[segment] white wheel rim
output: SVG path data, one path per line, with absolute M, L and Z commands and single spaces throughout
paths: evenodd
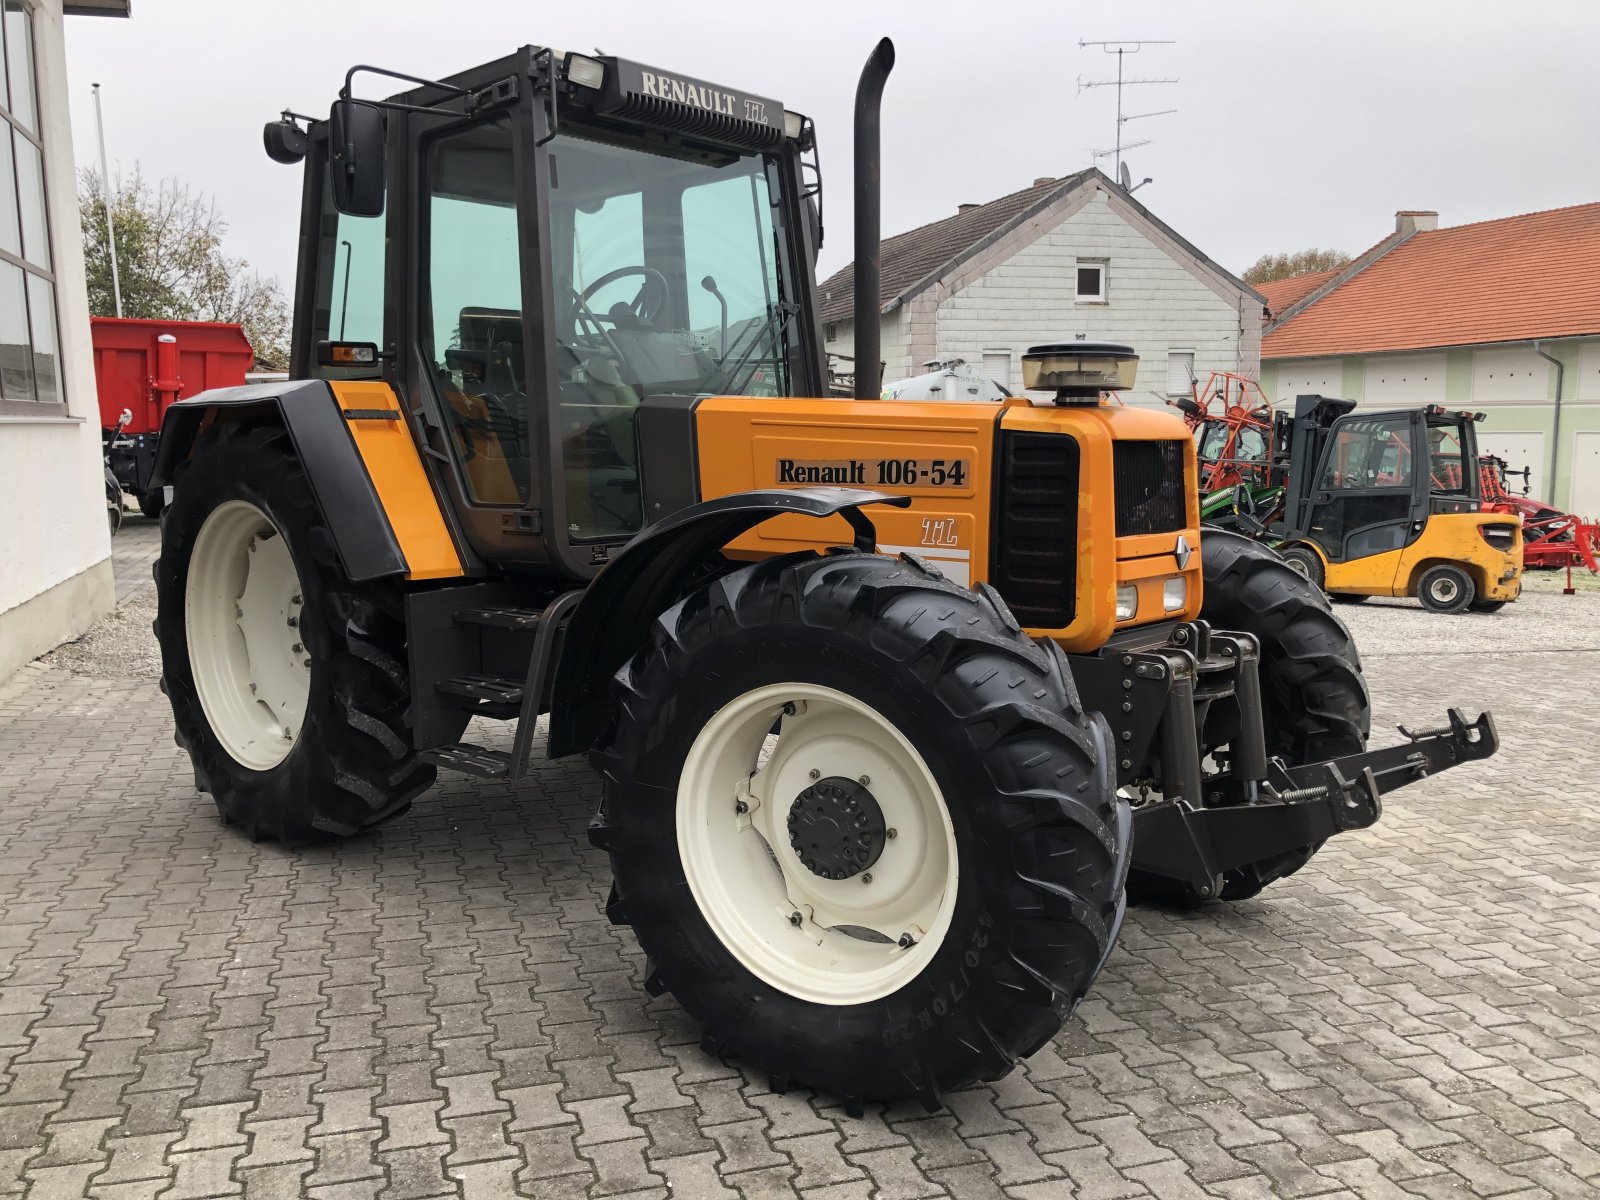
M 1458 586 L 1455 580 L 1446 576 L 1435 579 L 1432 590 L 1436 603 L 1447 604 L 1454 602 L 1460 594 Z
M 923 758 L 893 724 L 872 707 L 833 688 L 788 682 L 759 688 L 730 701 L 707 722 L 689 750 L 679 782 L 676 817 L 679 854 L 688 884 L 706 920 L 726 948 L 752 973 L 792 996 L 827 1005 L 856 1005 L 889 995 L 914 979 L 932 959 L 948 932 L 957 894 L 958 858 L 953 826 L 942 794 Z M 880 856 L 866 870 L 844 879 L 823 878 L 804 865 L 791 842 L 787 820 L 796 798 L 814 781 L 812 771 L 826 778 L 863 779 L 893 836 L 884 839 Z M 768 733 L 781 720 L 776 738 Z
M 246 768 L 263 772 L 281 763 L 293 747 L 305 718 L 310 686 L 310 659 L 299 628 L 304 593 L 283 536 L 261 510 L 248 502 L 234 500 L 219 505 L 204 520 L 191 553 L 185 595 L 185 627 L 191 672 L 202 709 L 215 736 L 229 755 Z

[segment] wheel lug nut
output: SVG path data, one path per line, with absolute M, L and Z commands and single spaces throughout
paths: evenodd
M 810 779 L 814 781 L 820 778 L 820 771 L 817 769 L 811 769 L 808 774 Z
M 893 839 L 897 837 L 897 829 L 891 827 L 885 830 L 885 834 L 888 839 Z
M 898 944 L 900 948 L 909 948 L 915 944 L 915 939 L 908 933 L 903 933 L 898 940 Z
M 297 654 L 303 652 L 303 645 L 299 643 L 295 643 L 291 648 L 292 652 Z
M 870 776 L 864 774 L 859 777 L 858 782 L 864 787 L 870 785 Z
M 862 883 L 865 885 L 871 883 L 873 877 L 871 873 L 867 872 L 862 875 Z
M 798 927 L 802 924 L 803 918 L 799 912 L 792 912 L 789 918 L 789 923 L 793 926 Z
M 795 715 L 797 710 L 795 704 L 792 702 L 784 703 L 783 710 L 784 715 L 789 716 Z
M 294 628 L 298 626 L 298 619 L 292 615 L 287 618 L 287 627 Z
M 747 803 L 741 801 L 737 801 L 735 807 L 736 814 L 746 814 L 749 810 Z

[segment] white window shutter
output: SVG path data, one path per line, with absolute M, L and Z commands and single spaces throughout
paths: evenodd
M 1172 395 L 1191 395 L 1193 372 L 1195 354 L 1190 350 L 1173 350 L 1168 352 L 1167 375 L 1167 394 Z

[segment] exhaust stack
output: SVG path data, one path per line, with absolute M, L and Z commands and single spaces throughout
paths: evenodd
M 854 320 L 855 398 L 879 399 L 881 387 L 881 231 L 880 227 L 881 139 L 880 107 L 883 89 L 896 58 L 893 43 L 887 36 L 878 43 L 863 68 L 856 95 L 854 129 Z

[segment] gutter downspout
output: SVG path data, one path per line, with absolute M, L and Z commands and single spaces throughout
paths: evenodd
M 1550 455 L 1548 501 L 1552 507 L 1557 507 L 1555 498 L 1561 417 L 1562 392 L 1564 384 L 1564 362 L 1542 350 L 1540 339 L 1535 339 L 1532 346 L 1535 354 L 1553 364 L 1556 369 L 1556 384 L 1551 451 Z

